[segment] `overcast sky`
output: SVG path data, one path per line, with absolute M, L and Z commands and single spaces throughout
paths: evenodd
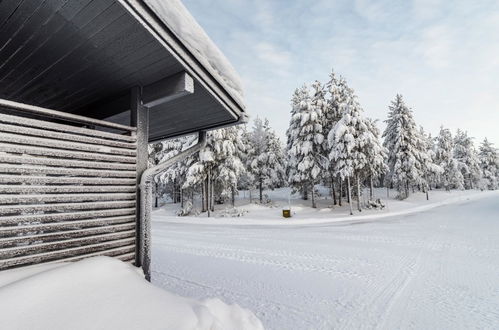
M 499 146 L 499 0 L 455 0 L 451 1 L 429 0 L 354 0 L 250 0 L 182 0 L 188 9 L 228 58 L 242 77 L 248 110 L 251 116 L 267 117 L 283 138 L 289 122 L 290 98 L 295 88 L 315 80 L 326 82 L 331 69 L 344 76 L 355 91 L 367 116 L 385 120 L 388 105 L 397 93 L 401 93 L 414 112 L 417 123 L 436 135 L 441 124 L 455 131 L 458 127 L 466 130 L 479 140 L 486 136 Z

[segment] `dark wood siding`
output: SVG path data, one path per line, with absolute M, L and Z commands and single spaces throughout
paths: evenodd
M 137 152 L 134 128 L 124 127 L 124 132 L 120 134 L 91 129 L 69 123 L 53 122 L 54 116 L 49 117 L 50 121 L 31 112 L 29 117 L 15 111 L 1 110 L 0 115 L 0 270 L 20 266 L 44 262 L 71 260 L 97 255 L 114 256 L 131 262 L 135 256 L 136 210 L 136 158 Z

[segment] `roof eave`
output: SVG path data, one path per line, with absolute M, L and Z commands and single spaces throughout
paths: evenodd
M 119 0 L 119 2 L 142 26 L 150 32 L 152 36 L 166 48 L 195 80 L 200 84 L 217 100 L 234 119 L 234 124 L 238 123 L 246 118 L 245 110 L 242 106 L 238 104 L 224 88 L 181 42 L 174 34 L 142 1 L 136 0 Z M 220 125 L 227 125 L 227 122 Z

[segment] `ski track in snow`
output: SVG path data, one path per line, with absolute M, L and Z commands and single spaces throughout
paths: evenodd
M 268 329 L 459 329 L 499 329 L 499 195 L 494 195 L 480 200 L 445 206 L 420 213 L 359 223 L 284 226 L 253 226 L 209 225 L 153 222 L 153 283 L 178 294 L 196 298 L 219 297 L 229 303 L 236 303 L 255 312 Z

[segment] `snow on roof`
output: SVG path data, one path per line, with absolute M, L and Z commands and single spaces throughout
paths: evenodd
M 139 270 L 131 265 L 109 257 L 95 257 L 73 263 L 41 265 L 0 272 L 0 329 L 159 329 L 263 329 L 262 324 L 253 313 L 236 305 L 228 305 L 217 299 L 198 301 L 178 296 L 156 287 L 145 280 Z
M 181 41 L 226 90 L 243 109 L 244 107 L 244 95 L 240 77 L 228 60 L 187 10 L 180 0 L 144 0 L 146 4 Z

